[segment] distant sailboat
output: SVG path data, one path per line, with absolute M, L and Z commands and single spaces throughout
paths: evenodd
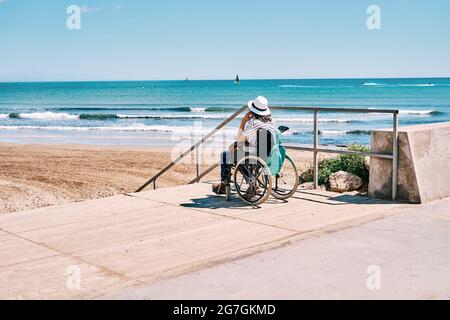
M 187 83 L 189 80 L 187 76 L 185 80 Z
M 240 84 L 240 80 L 238 75 L 237 74 L 234 82 L 236 84 Z

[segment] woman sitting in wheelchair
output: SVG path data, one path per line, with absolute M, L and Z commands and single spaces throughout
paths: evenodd
M 271 112 L 268 106 L 268 100 L 264 97 L 260 96 L 248 102 L 248 107 L 249 111 L 242 120 L 238 132 L 236 142 L 226 151 L 221 154 L 221 183 L 213 185 L 213 191 L 217 194 L 224 194 L 231 181 L 232 169 L 242 158 L 247 157 L 246 164 L 248 164 L 250 159 L 257 159 L 267 168 L 272 172 L 268 175 L 276 174 L 279 170 L 284 160 L 284 148 L 281 153 L 277 145 L 281 147 L 280 138 L 280 132 L 276 124 L 271 117 Z M 251 175 L 250 171 L 253 167 L 246 165 L 240 165 L 239 170 L 247 181 Z M 241 195 L 246 201 L 245 196 L 249 196 L 247 191 L 247 195 Z M 259 189 L 258 185 L 252 189 Z M 264 134 L 267 138 L 261 138 Z M 274 157 L 277 161 L 273 161 Z

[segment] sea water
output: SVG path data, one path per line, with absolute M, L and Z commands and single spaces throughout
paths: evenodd
M 0 141 L 24 143 L 74 143 L 116 145 L 141 145 L 170 144 L 187 137 L 194 141 L 209 131 L 251 99 L 259 95 L 266 96 L 272 106 L 303 106 L 351 108 L 400 109 L 399 126 L 450 121 L 450 78 L 409 79 L 349 79 L 317 80 L 242 80 L 239 85 L 230 80 L 200 81 L 142 81 L 88 82 L 20 83 L 0 83 Z M 370 144 L 370 130 L 380 128 L 392 128 L 392 115 L 374 113 L 362 114 L 339 112 L 319 112 L 319 143 L 330 145 Z M 284 110 L 275 110 L 272 117 L 280 124 L 291 128 L 283 137 L 287 143 L 312 144 L 313 116 L 311 112 Z M 229 135 L 234 135 L 239 123 L 239 118 L 224 130 Z

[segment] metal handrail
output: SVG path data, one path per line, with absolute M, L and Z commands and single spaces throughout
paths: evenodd
M 398 164 L 398 118 L 399 110 L 395 109 L 376 109 L 346 108 L 329 108 L 307 107 L 291 107 L 273 106 L 271 110 L 293 110 L 312 111 L 314 114 L 314 134 L 313 147 L 292 146 L 288 146 L 289 149 L 294 149 L 307 151 L 311 151 L 314 153 L 313 166 L 314 178 L 313 176 L 314 189 L 317 189 L 318 185 L 318 156 L 319 152 L 326 153 L 331 153 L 352 154 L 357 155 L 390 159 L 393 161 L 392 172 L 392 199 L 395 200 L 397 196 Z M 319 111 L 324 112 L 338 112 L 361 113 L 376 113 L 393 114 L 393 132 L 392 147 L 393 149 L 392 154 L 382 154 L 369 152 L 365 152 L 346 150 L 340 150 L 328 148 L 319 145 L 318 140 L 319 133 L 318 126 L 318 115 Z
M 398 113 L 398 109 L 382 109 L 360 108 L 349 108 L 327 107 L 318 107 L 298 106 L 300 107 L 294 106 L 270 106 L 270 110 L 285 110 L 308 111 L 314 111 L 337 112 L 360 113 L 385 113 L 389 114 Z
M 243 106 L 230 116 L 227 118 L 215 128 L 196 143 L 192 145 L 189 149 L 182 153 L 178 158 L 174 160 L 170 163 L 154 176 L 141 186 L 134 192 L 139 192 L 146 188 L 149 184 L 153 183 L 153 188 L 156 189 L 156 180 L 162 175 L 170 169 L 176 164 L 193 151 L 198 149 L 198 147 L 233 120 L 241 113 L 247 108 L 247 105 Z M 199 170 L 198 154 L 196 154 L 197 178 L 198 179 L 200 175 Z
M 200 182 L 201 179 L 216 168 L 220 165 L 220 162 L 217 162 L 204 171 L 203 173 L 199 174 L 196 175 L 196 178 L 193 179 L 187 184 L 191 184 Z
M 296 145 L 286 145 L 286 149 L 292 149 L 306 151 L 310 151 L 314 153 L 313 164 L 314 180 L 314 188 L 317 189 L 318 185 L 318 153 L 330 153 L 349 154 L 388 159 L 393 160 L 392 173 L 392 199 L 395 200 L 397 196 L 398 164 L 398 118 L 399 110 L 395 109 L 381 109 L 341 108 L 305 107 L 291 107 L 273 106 L 269 109 L 276 110 L 290 110 L 309 111 L 313 112 L 314 120 L 313 119 L 314 126 L 313 147 L 309 147 Z M 385 154 L 337 149 L 328 148 L 319 145 L 318 140 L 319 133 L 318 126 L 318 116 L 319 112 L 338 112 L 361 113 L 381 113 L 393 115 L 393 125 L 392 154 Z M 198 151 L 198 147 L 234 119 L 248 107 L 245 105 L 238 110 L 205 136 L 159 172 L 138 189 L 137 188 L 136 193 L 141 191 L 150 184 L 153 183 L 153 188 L 156 189 L 156 180 L 171 168 L 183 158 L 194 150 L 196 150 L 196 178 L 189 182 L 189 184 L 197 182 L 207 174 L 216 168 L 220 164 L 216 163 L 200 174 L 199 170 Z

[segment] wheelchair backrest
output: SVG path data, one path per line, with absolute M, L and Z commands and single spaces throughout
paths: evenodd
M 266 163 L 269 157 L 273 146 L 276 144 L 277 140 L 276 133 L 274 133 L 269 130 L 263 129 L 259 129 L 257 132 L 257 138 L 256 142 L 257 150 L 257 156 L 261 158 L 262 158 Z

